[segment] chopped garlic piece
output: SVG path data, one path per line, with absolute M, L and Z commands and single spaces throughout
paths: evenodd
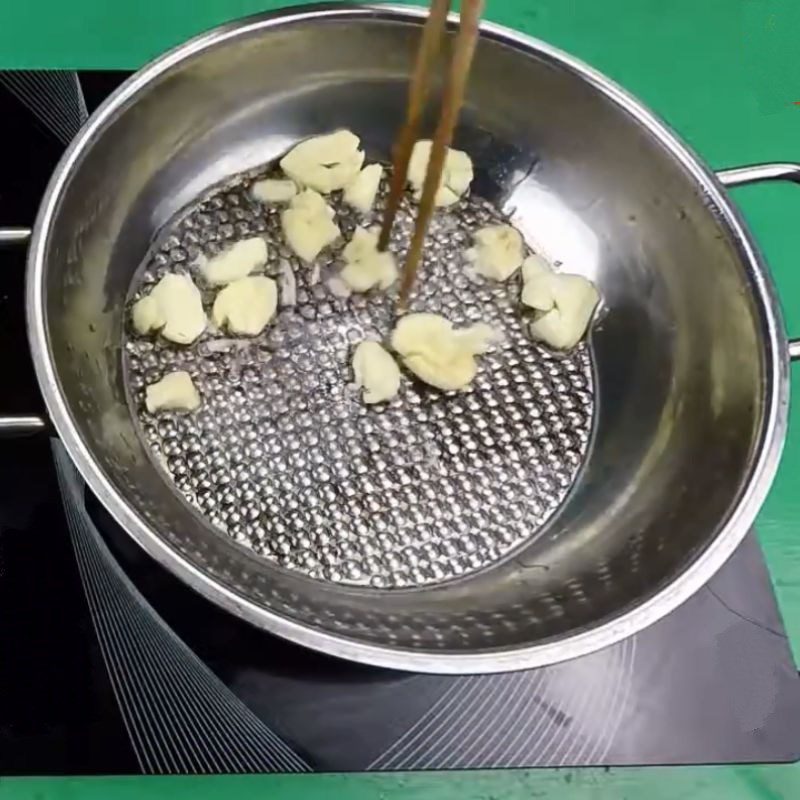
M 290 247 L 302 259 L 307 262 L 313 261 L 322 249 L 334 242 L 340 235 L 338 227 L 333 220 L 335 213 L 325 202 L 321 195 L 311 189 L 307 189 L 294 197 L 290 202 L 289 208 L 282 213 L 281 217 L 283 232 Z
M 296 305 L 297 299 L 296 279 L 290 264 L 285 261 L 281 261 L 280 266 L 280 272 L 278 278 L 278 282 L 280 290 L 280 302 L 281 306 L 287 307 Z
M 277 288 L 274 280 L 264 276 L 252 276 L 239 279 L 231 283 L 219 292 L 213 304 L 212 317 L 214 324 L 221 328 L 226 327 L 231 333 L 254 336 L 259 334 L 274 315 L 277 307 Z
M 383 167 L 379 164 L 372 164 L 363 168 L 345 187 L 343 195 L 343 201 L 363 213 L 368 213 L 373 207 L 383 173 Z
M 267 203 L 274 203 L 287 202 L 297 194 L 297 188 L 295 184 L 292 180 L 282 179 L 264 179 L 253 184 L 251 188 L 251 193 L 253 197 L 262 202 Z
M 151 332 L 161 329 L 166 323 L 166 318 L 160 304 L 156 298 L 149 295 L 135 302 L 132 308 L 132 322 L 134 330 L 141 335 L 145 335 Z
M 201 404 L 201 399 L 189 373 L 182 371 L 177 371 L 166 375 L 159 381 L 146 387 L 145 392 L 145 404 L 148 412 L 153 413 L 162 410 L 177 410 L 192 411 L 197 409 Z
M 391 343 L 394 350 L 399 353 L 405 365 L 422 380 L 443 390 L 458 390 L 467 388 L 477 373 L 476 355 L 484 353 L 499 339 L 497 332 L 486 324 L 480 323 L 455 331 L 451 322 L 442 316 L 430 313 L 414 313 L 403 317 L 398 323 L 392 335 Z
M 474 263 L 475 271 L 479 274 L 491 279 L 499 281 L 505 281 L 519 268 L 523 260 L 523 240 L 521 234 L 512 226 L 505 224 L 497 224 L 484 227 L 475 232 L 474 236 L 475 246 L 466 252 L 468 259 Z
M 301 142 L 297 145 L 281 160 L 280 165 L 284 172 L 302 187 L 310 188 L 322 193 L 328 193 L 343 188 L 360 172 L 364 159 L 364 153 L 360 148 L 360 139 L 349 130 L 340 130 L 333 133 L 314 137 Z
M 470 157 L 463 151 L 449 148 L 445 157 L 445 161 L 439 188 L 435 197 L 435 206 L 449 206 L 456 202 L 467 190 L 473 178 L 473 167 Z M 414 190 L 415 198 L 420 200 L 432 146 L 431 140 L 421 140 L 415 143 L 410 159 L 408 170 L 408 180 Z
M 387 289 L 397 279 L 397 268 L 393 255 L 387 251 L 381 252 L 377 250 L 378 238 L 378 229 L 365 230 L 357 227 L 352 238 L 343 251 L 345 266 L 338 276 L 355 292 L 364 292 L 376 287 Z
M 504 337 L 501 332 L 484 323 L 475 323 L 465 328 L 453 331 L 458 338 L 461 346 L 476 355 L 481 355 L 487 353 L 496 345 L 502 342 Z
M 523 284 L 522 302 L 540 313 L 529 323 L 529 331 L 532 337 L 557 349 L 568 350 L 576 346 L 588 329 L 594 311 L 599 301 L 599 294 L 593 283 L 581 276 L 554 272 L 544 260 L 537 256 L 530 256 L 523 264 Z
M 372 341 L 364 341 L 357 346 L 353 356 L 352 364 L 356 385 L 364 390 L 362 398 L 365 404 L 371 404 L 385 402 L 394 398 L 399 390 L 400 382 L 400 370 L 394 359 L 379 343 Z
M 265 265 L 267 261 L 268 253 L 266 242 L 260 237 L 256 236 L 235 243 L 201 265 L 201 271 L 209 285 L 220 286 L 247 276 L 255 270 Z
M 525 259 L 522 265 L 523 288 L 521 297 L 522 303 L 538 311 L 548 311 L 554 307 L 555 301 L 553 290 L 553 282 L 556 274 L 549 265 L 541 256 L 533 255 Z
M 188 275 L 167 274 L 157 283 L 148 296 L 137 301 L 132 308 L 132 321 L 135 331 L 142 335 L 159 330 L 164 338 L 179 344 L 190 344 L 198 338 L 206 328 L 207 320 L 203 309 L 201 294 Z

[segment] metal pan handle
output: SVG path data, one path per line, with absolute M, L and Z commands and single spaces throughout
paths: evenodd
M 788 181 L 800 184 L 800 163 L 767 163 L 728 169 L 717 172 L 717 176 L 724 186 L 729 188 L 768 181 Z M 789 356 L 792 361 L 800 360 L 800 337 L 788 341 Z
M 717 172 L 717 176 L 724 186 L 731 188 L 755 183 L 779 180 L 789 181 L 800 184 L 800 164 L 792 163 L 768 163 L 728 169 Z M 32 415 L 0 415 L 0 437 L 25 435 L 42 432 L 49 427 L 46 419 Z M 27 243 L 31 235 L 30 228 L 0 228 L 0 247 Z M 800 360 L 800 338 L 789 339 L 789 355 L 792 360 Z
M 0 415 L 0 437 L 14 437 L 34 434 L 47 430 L 50 425 L 46 419 L 33 415 Z M 0 247 L 26 244 L 31 237 L 31 230 L 26 228 L 0 228 Z
M 24 244 L 28 242 L 31 236 L 31 229 L 25 228 L 18 227 L 14 228 L 0 228 L 0 246 L 5 246 L 19 244 Z

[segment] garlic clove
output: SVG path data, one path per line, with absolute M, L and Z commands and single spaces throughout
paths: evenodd
M 400 381 L 400 371 L 398 365 L 389 353 L 379 343 L 372 341 L 364 341 L 358 345 L 353 355 L 352 364 L 356 385 L 363 389 L 363 403 L 370 404 L 385 402 L 395 397 L 399 391 Z
M 400 355 L 405 366 L 423 381 L 443 390 L 462 390 L 468 387 L 477 373 L 476 355 L 486 352 L 497 338 L 496 332 L 489 326 L 482 323 L 458 330 L 454 329 L 452 323 L 440 315 L 429 313 L 417 313 L 404 316 L 395 327 L 391 341 L 393 349 Z
M 521 234 L 514 228 L 507 224 L 497 224 L 484 227 L 474 233 L 475 247 L 467 251 L 467 256 L 474 264 L 475 271 L 485 277 L 499 281 L 505 281 L 513 275 L 523 262 L 524 246 Z
M 254 271 L 266 264 L 268 256 L 267 243 L 260 237 L 256 236 L 236 242 L 202 264 L 201 271 L 207 283 L 212 286 L 221 286 L 247 276 Z
M 188 275 L 167 274 L 157 283 L 148 296 L 137 301 L 132 308 L 132 324 L 137 333 L 145 334 L 159 329 L 164 338 L 179 344 L 192 344 L 203 332 L 208 324 L 203 308 L 201 294 Z
M 475 355 L 481 355 L 490 351 L 493 347 L 501 342 L 503 337 L 501 333 L 486 323 L 476 323 L 466 328 L 460 329 L 455 329 L 453 332 L 460 342 L 463 347 Z
M 356 177 L 362 167 L 365 153 L 360 149 L 360 139 L 349 130 L 340 130 L 333 133 L 314 137 L 301 142 L 292 149 L 280 162 L 281 167 L 288 176 L 301 186 L 323 193 L 328 193 L 343 188 Z
M 166 318 L 157 300 L 153 297 L 149 295 L 135 302 L 132 308 L 132 325 L 137 334 L 144 335 L 162 328 L 166 323 Z
M 548 311 L 555 306 L 555 298 L 553 288 L 559 276 L 541 256 L 533 255 L 525 259 L 522 265 L 523 288 L 521 296 L 522 303 L 538 311 Z
M 568 350 L 576 346 L 586 333 L 600 298 L 597 289 L 588 279 L 577 275 L 556 273 L 545 260 L 538 256 L 530 256 L 523 264 L 523 289 L 521 299 L 524 304 L 540 313 L 528 324 L 529 332 L 532 337 L 556 349 Z
M 379 164 L 372 164 L 363 168 L 344 188 L 343 199 L 346 203 L 362 213 L 368 213 L 373 207 L 383 173 L 383 167 Z
M 264 276 L 250 276 L 232 282 L 219 292 L 213 304 L 212 317 L 214 324 L 221 328 L 225 327 L 232 333 L 242 335 L 257 336 L 274 316 L 277 306 L 277 288 L 274 280 Z
M 145 404 L 148 412 L 153 413 L 170 410 L 189 411 L 195 411 L 201 404 L 201 399 L 189 373 L 182 371 L 178 371 L 167 374 L 159 381 L 146 387 L 145 392 Z
M 435 206 L 449 206 L 456 202 L 468 189 L 473 178 L 473 169 L 472 162 L 467 153 L 449 147 L 446 156 L 440 185 L 435 198 Z M 422 191 L 426 174 L 432 146 L 431 140 L 421 140 L 415 143 L 409 162 L 408 173 L 408 180 L 414 191 L 415 197 L 419 202 Z
M 264 203 L 281 203 L 290 201 L 298 192 L 296 185 L 292 180 L 282 179 L 264 179 L 253 184 L 251 188 L 251 193 L 254 198 Z
M 281 261 L 278 279 L 278 283 L 280 291 L 280 305 L 284 307 L 296 306 L 297 301 L 297 286 L 295 276 L 290 264 L 285 261 Z
M 311 189 L 306 189 L 291 200 L 288 209 L 281 213 L 282 228 L 287 242 L 293 251 L 306 262 L 312 262 L 322 250 L 334 242 L 340 235 L 339 227 L 332 221 L 335 213 L 325 202 L 321 195 Z
M 345 266 L 338 275 L 354 292 L 365 292 L 373 288 L 387 289 L 396 279 L 398 273 L 395 259 L 389 251 L 380 252 L 377 248 L 378 240 L 378 229 L 370 229 L 356 228 L 352 239 L 343 250 Z

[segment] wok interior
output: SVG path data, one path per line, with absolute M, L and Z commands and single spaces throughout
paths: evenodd
M 63 194 L 47 245 L 46 313 L 52 352 L 64 397 L 85 442 L 108 479 L 154 532 L 200 571 L 259 606 L 319 630 L 392 647 L 454 652 L 517 648 L 559 638 L 612 619 L 669 583 L 710 542 L 745 484 L 762 422 L 764 357 L 759 317 L 736 247 L 685 169 L 620 106 L 548 56 L 535 57 L 490 35 L 481 39 L 456 144 L 468 150 L 477 166 L 474 190 L 516 211 L 530 242 L 597 282 L 607 309 L 593 336 L 598 400 L 596 434 L 582 475 L 566 503 L 543 532 L 505 561 L 475 575 L 423 590 L 377 591 L 316 582 L 263 562 L 216 532 L 181 499 L 145 454 L 124 396 L 120 368 L 122 312 L 131 277 L 156 231 L 173 213 L 219 179 L 276 156 L 296 139 L 343 126 L 360 134 L 371 157 L 386 157 L 403 112 L 407 78 L 419 31 L 417 21 L 366 18 L 299 21 L 272 29 L 255 27 L 175 64 L 116 113 L 84 151 Z

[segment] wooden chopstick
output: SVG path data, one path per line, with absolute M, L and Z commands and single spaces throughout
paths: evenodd
M 463 101 L 468 77 L 479 34 L 479 22 L 484 0 L 462 0 L 459 28 L 446 81 L 440 117 L 435 131 L 413 235 L 403 270 L 398 300 L 398 310 L 403 312 L 407 309 L 408 298 L 419 267 L 424 242 L 435 206 L 435 199 L 440 183 L 447 151 L 452 140 L 453 133 Z
M 408 167 L 413 147 L 418 138 L 420 125 L 431 82 L 431 76 L 440 52 L 447 18 L 452 0 L 432 0 L 429 16 L 425 22 L 409 89 L 406 117 L 395 144 L 390 188 L 378 243 L 378 249 L 383 252 L 388 246 L 391 231 L 405 185 Z

